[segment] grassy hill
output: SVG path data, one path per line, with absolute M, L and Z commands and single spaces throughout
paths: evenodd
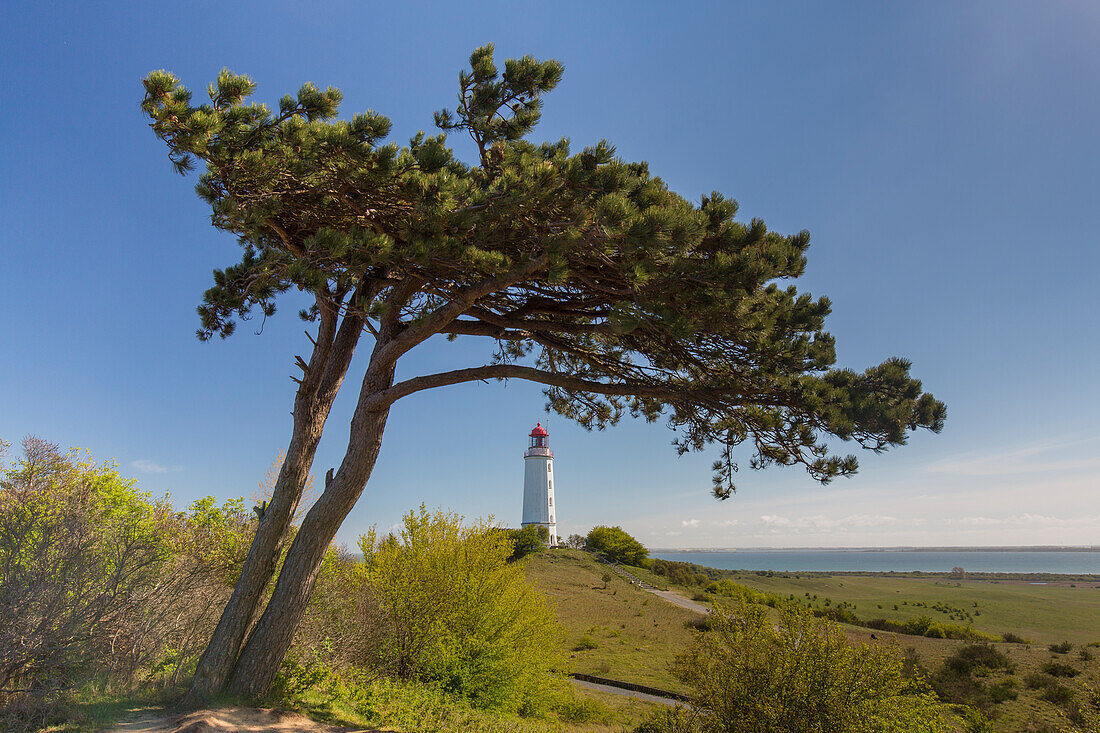
M 583 551 L 562 549 L 538 554 L 530 559 L 526 569 L 527 576 L 551 602 L 565 630 L 565 643 L 574 671 L 644 684 L 679 691 L 679 684 L 667 670 L 676 653 L 691 642 L 691 632 L 687 624 L 699 618 L 698 614 L 672 605 L 649 593 L 638 588 L 613 572 L 607 586 L 601 578 L 610 571 Z M 585 649 L 589 641 L 596 646 Z

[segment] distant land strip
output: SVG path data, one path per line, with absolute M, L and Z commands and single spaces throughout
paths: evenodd
M 1041 546 L 938 546 L 854 547 L 755 547 L 733 548 L 652 548 L 650 553 L 726 553 L 749 552 L 785 552 L 790 551 L 813 552 L 820 551 L 845 552 L 1100 552 L 1100 545 L 1078 546 L 1056 546 L 1045 545 Z

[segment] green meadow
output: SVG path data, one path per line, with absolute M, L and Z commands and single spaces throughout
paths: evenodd
M 1028 581 L 901 577 L 886 575 L 807 575 L 777 574 L 770 577 L 752 573 L 731 573 L 730 579 L 755 589 L 784 596 L 792 596 L 804 603 L 823 609 L 827 599 L 832 604 L 848 602 L 856 615 L 865 619 L 883 618 L 902 621 L 924 615 L 939 621 L 967 622 L 979 631 L 999 635 L 1010 632 L 1042 644 L 1056 643 L 1067 640 L 1077 645 L 1100 640 L 1100 580 L 1034 583 Z

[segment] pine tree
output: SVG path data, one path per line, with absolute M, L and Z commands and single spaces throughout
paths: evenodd
M 605 140 L 574 154 L 566 140 L 538 145 L 527 139 L 540 117 L 543 99 L 562 78 L 563 65 L 526 56 L 496 68 L 491 45 L 477 49 L 459 78 L 459 104 L 434 116 L 440 135 L 417 134 L 407 145 L 383 144 L 391 123 L 375 111 L 337 120 L 340 91 L 307 84 L 273 109 L 247 101 L 256 84 L 225 69 L 208 89 L 210 103 L 195 105 L 177 78 L 162 70 L 147 75 L 142 107 L 179 173 L 205 163 L 196 191 L 211 206 L 213 226 L 236 235 L 243 251 L 239 263 L 217 271 L 200 307 L 199 339 L 229 336 L 240 319 L 274 316 L 278 296 L 293 287 L 311 294 L 314 304 L 299 315 L 312 324 L 310 357 L 299 357 L 292 433 L 287 454 L 241 576 L 193 680 L 191 702 L 223 690 L 249 697 L 266 691 L 290 643 L 326 547 L 365 487 L 376 459 L 391 405 L 417 391 L 476 380 L 523 379 L 545 384 L 548 407 L 588 428 L 612 426 L 626 413 L 652 421 L 666 416 L 681 452 L 719 445 L 713 492 L 724 499 L 734 491 L 735 451 L 746 451 L 753 469 L 798 464 L 823 483 L 856 472 L 856 457 L 833 455 L 824 441 L 833 435 L 877 452 L 906 442 L 908 432 L 919 427 L 941 430 L 946 410 L 909 375 L 909 361 L 895 357 L 862 373 L 835 368 L 834 340 L 823 328 L 830 303 L 779 285 L 803 274 L 809 235 L 773 233 L 761 220 L 736 221 L 737 203 L 715 192 L 694 205 L 673 192 L 641 162 L 625 162 Z M 326 419 L 364 333 L 372 345 L 348 434 L 348 448 L 292 542 L 270 599 L 247 639 L 305 484 Z M 394 381 L 399 358 L 437 335 L 486 338 L 494 351 L 483 363 Z M 447 145 L 447 132 L 465 132 L 477 143 L 478 159 L 472 166 L 459 160 Z

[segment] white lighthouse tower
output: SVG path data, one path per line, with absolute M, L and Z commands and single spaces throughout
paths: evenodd
M 546 527 L 549 535 L 549 542 L 552 547 L 557 545 L 556 509 L 554 499 L 553 453 L 550 449 L 547 430 L 539 422 L 530 434 L 529 446 L 524 454 L 525 462 L 525 471 L 523 509 L 521 526 L 535 525 Z

